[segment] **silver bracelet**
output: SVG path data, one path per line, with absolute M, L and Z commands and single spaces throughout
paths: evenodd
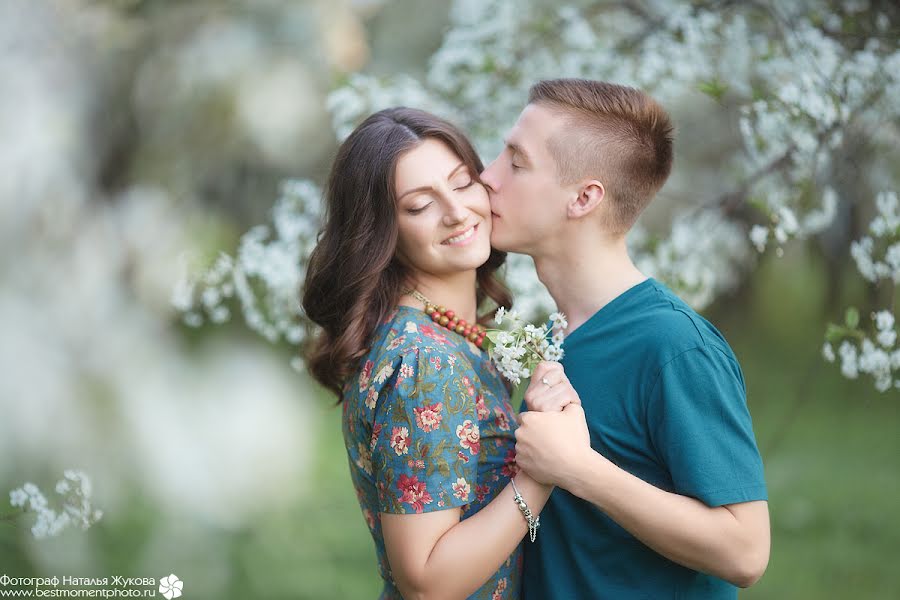
M 530 509 L 527 505 L 519 491 L 515 483 L 514 478 L 509 479 L 515 493 L 514 500 L 525 519 L 528 525 L 529 535 L 531 542 L 535 541 L 538 528 L 540 527 L 539 516 L 535 517 Z

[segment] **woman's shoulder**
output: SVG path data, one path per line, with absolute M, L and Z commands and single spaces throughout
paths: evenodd
M 423 311 L 402 305 L 394 309 L 381 324 L 375 337 L 376 343 L 372 350 L 378 356 L 394 358 L 422 352 L 429 354 L 450 356 L 459 354 L 463 352 L 462 344 L 458 336 L 435 325 Z
M 373 346 L 362 365 L 361 380 L 383 385 L 388 384 L 391 375 L 403 369 L 403 380 L 414 381 L 424 378 L 433 379 L 466 379 L 466 385 L 494 385 L 493 379 L 496 374 L 488 357 L 462 337 L 435 324 L 428 315 L 419 309 L 400 305 L 381 322 L 374 338 Z
M 366 356 L 362 359 L 358 373 L 359 391 L 363 392 L 371 383 L 384 386 L 393 373 L 401 372 L 401 380 L 418 377 L 418 367 L 419 355 L 423 353 L 439 357 L 444 362 L 455 362 L 458 349 L 449 337 L 437 331 L 428 317 L 423 312 L 410 307 L 400 306 L 390 312 L 386 318 L 380 322 L 372 337 L 372 344 Z

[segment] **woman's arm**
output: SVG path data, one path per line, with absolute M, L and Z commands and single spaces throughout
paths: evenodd
M 508 484 L 493 500 L 476 514 L 462 521 L 460 507 L 421 514 L 380 514 L 383 535 L 388 559 L 398 588 L 405 599 L 462 598 L 472 594 L 500 568 L 528 531 L 527 523 L 514 500 L 512 485 Z M 545 504 L 553 488 L 539 483 L 521 471 L 515 478 L 516 485 L 532 512 L 537 515 Z
M 513 500 L 514 492 L 508 484 L 496 498 L 475 515 L 463 521 L 459 521 L 461 510 L 457 508 L 416 515 L 381 514 L 382 529 L 388 557 L 398 587 L 405 598 L 454 598 L 468 596 L 484 583 L 513 551 L 528 530 L 527 523 Z M 524 398 L 528 410 L 550 412 L 560 411 L 570 403 L 581 403 L 577 395 L 568 383 L 568 379 L 559 363 L 544 361 L 537 366 Z M 521 470 L 514 480 L 532 513 L 537 515 L 546 503 L 554 487 L 539 483 Z

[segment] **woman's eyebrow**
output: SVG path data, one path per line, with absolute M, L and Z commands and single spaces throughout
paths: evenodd
M 460 169 L 466 167 L 465 163 L 461 162 L 450 172 L 450 173 L 447 177 L 448 180 L 452 178 Z
M 433 186 L 421 186 L 406 191 L 398 197 L 398 202 L 408 195 L 414 193 L 420 192 L 433 191 Z M 461 162 L 446 176 L 448 180 L 452 178 L 460 169 L 466 166 L 465 163 Z

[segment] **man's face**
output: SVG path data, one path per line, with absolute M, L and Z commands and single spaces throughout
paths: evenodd
M 558 179 L 557 163 L 548 148 L 549 138 L 566 124 L 563 117 L 540 105 L 529 104 L 522 112 L 519 118 L 505 139 L 505 147 L 498 157 L 482 172 L 482 180 L 488 185 L 492 215 L 491 245 L 496 249 L 534 255 L 541 252 L 542 247 L 557 234 L 566 220 L 566 203 L 575 193 L 571 186 L 562 186 Z

